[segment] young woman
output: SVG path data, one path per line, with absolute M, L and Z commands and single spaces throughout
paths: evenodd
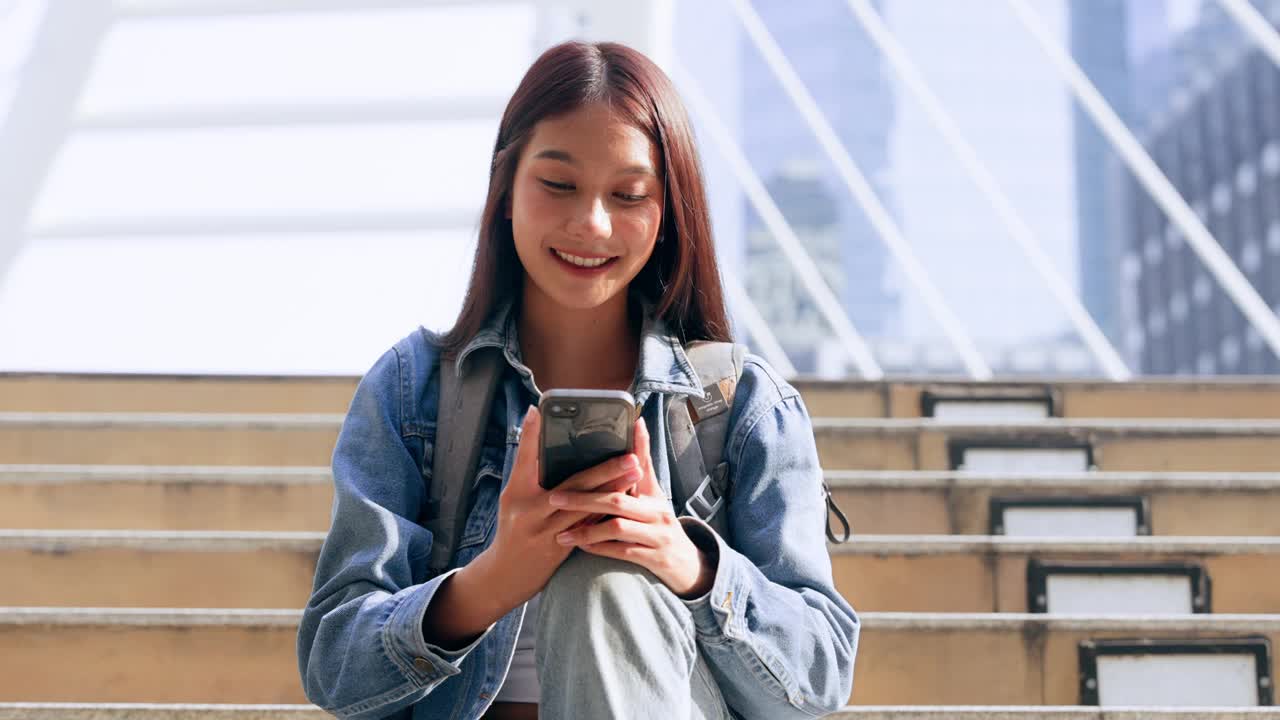
M 836 711 L 850 696 L 860 621 L 834 586 L 825 540 L 826 504 L 811 423 L 799 394 L 759 358 L 749 354 L 731 408 L 725 451 L 732 483 L 727 500 L 728 537 L 671 507 L 667 408 L 703 391 L 683 349 L 690 340 L 729 340 L 701 170 L 688 118 L 667 76 L 643 55 L 620 44 L 567 42 L 545 51 L 524 76 L 501 119 L 470 287 L 455 328 L 441 337 L 419 328 L 381 355 L 357 387 L 332 455 L 336 500 L 298 636 L 298 660 L 307 698 L 343 718 L 808 718 Z M 439 362 L 461 362 L 480 347 L 498 348 L 505 361 L 472 491 L 473 504 L 450 570 L 430 577 L 431 533 L 417 523 L 431 479 L 437 414 Z M 641 416 L 634 428 L 634 453 L 601 463 L 547 492 L 538 483 L 539 396 L 549 388 L 622 389 L 633 393 Z

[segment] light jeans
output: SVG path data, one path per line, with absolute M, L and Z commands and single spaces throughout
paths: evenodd
M 539 720 L 559 720 L 567 718 L 659 718 L 663 720 L 734 720 L 696 644 L 694 620 L 687 606 L 647 569 L 629 562 L 602 557 L 575 548 L 541 591 L 536 652 L 541 696 Z

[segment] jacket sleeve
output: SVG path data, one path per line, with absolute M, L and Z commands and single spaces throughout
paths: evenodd
M 854 610 L 835 588 L 825 536 L 827 513 L 822 475 L 810 418 L 798 392 L 766 370 L 761 361 L 749 361 L 738 391 L 749 393 L 736 412 L 726 450 L 732 481 L 727 507 L 731 545 L 706 523 L 691 517 L 681 518 L 687 532 L 702 543 L 714 543 L 720 556 L 712 589 L 703 597 L 685 601 L 693 613 L 698 641 L 727 700 L 740 713 L 759 718 L 807 718 L 839 711 L 850 699 L 860 622 Z
M 426 581 L 432 533 L 416 523 L 425 492 L 422 462 L 426 440 L 420 432 L 402 433 L 402 403 L 406 401 L 401 354 L 395 346 L 382 355 L 358 384 L 331 457 L 334 492 L 331 526 L 320 551 L 312 592 L 301 618 L 297 641 L 297 655 L 306 698 L 339 718 L 409 717 L 409 707 L 460 671 L 460 665 L 492 629 L 492 625 L 476 640 L 462 649 L 449 651 L 425 642 L 422 631 L 423 613 L 441 582 L 454 570 Z

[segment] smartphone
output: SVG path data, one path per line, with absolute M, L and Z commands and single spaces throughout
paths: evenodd
M 633 452 L 633 429 L 636 413 L 633 397 L 626 391 L 578 389 L 553 389 L 543 393 L 539 402 L 539 411 L 542 418 L 540 445 L 541 487 L 551 490 L 576 473 L 594 466 L 610 458 Z

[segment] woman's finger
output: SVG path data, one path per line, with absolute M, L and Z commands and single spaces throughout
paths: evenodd
M 653 566 L 656 561 L 656 551 L 652 548 L 631 543 L 612 541 L 604 541 L 599 543 L 577 546 L 584 552 L 634 563 L 653 571 Z
M 657 530 L 653 524 L 620 517 L 616 517 L 600 523 L 562 532 L 555 538 L 561 545 L 588 545 L 606 541 L 617 541 L 637 544 L 652 548 L 659 546 L 659 536 Z
M 646 523 L 658 521 L 662 511 L 647 497 L 635 497 L 623 492 L 610 492 L 606 493 L 557 491 L 552 493 L 549 502 L 558 509 L 599 513 L 619 516 Z

